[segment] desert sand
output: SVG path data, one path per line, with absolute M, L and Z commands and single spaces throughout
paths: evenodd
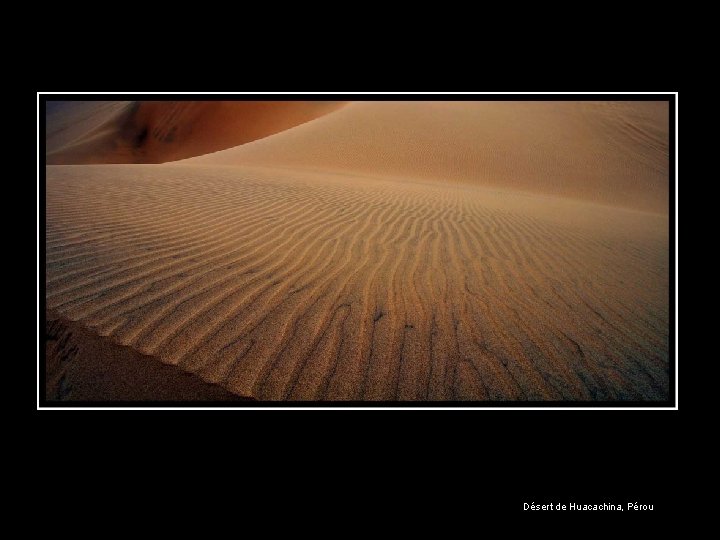
M 199 155 L 232 147 L 267 136 L 314 119 L 344 106 L 343 102 L 305 101 L 226 101 L 204 102 L 181 101 L 107 102 L 49 102 L 47 113 L 47 164 L 110 163 L 161 163 Z
M 197 379 L 199 400 L 230 394 L 260 400 L 463 400 L 665 400 L 669 395 L 668 107 L 660 102 L 354 102 L 311 106 L 313 119 L 264 120 L 258 113 L 252 123 L 264 127 L 230 149 L 227 135 L 199 144 L 172 140 L 161 156 L 179 159 L 213 145 L 217 152 L 166 164 L 85 164 L 113 157 L 94 146 L 74 155 L 48 125 L 48 155 L 80 156 L 74 165 L 46 166 L 46 295 L 48 319 L 121 349 L 136 362 L 170 366 Z M 53 369 L 53 397 L 62 399 L 150 399 L 154 391 L 130 392 L 153 377 L 141 374 L 99 396 L 89 391 L 87 369 Z M 143 106 L 116 104 L 92 105 L 103 120 L 87 121 L 89 133 L 108 130 L 112 119 Z M 97 348 L 87 336 L 53 348 L 72 358 L 94 355 L 92 377 L 103 379 L 97 363 Z M 91 141 L 66 110 L 64 122 L 75 130 L 67 140 Z M 122 368 L 112 367 L 105 378 L 117 379 Z M 187 395 L 173 390 L 156 395 Z M 208 382 L 218 393 L 202 390 Z

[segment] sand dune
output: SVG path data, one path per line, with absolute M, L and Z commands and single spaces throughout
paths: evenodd
M 530 400 L 665 399 L 669 396 L 668 301 L 668 217 L 545 195 L 551 193 L 662 211 L 668 192 L 661 127 L 642 116 L 643 107 L 591 104 L 581 107 L 582 117 L 557 113 L 574 136 L 588 131 L 584 142 L 560 136 L 561 128 L 525 117 L 531 105 L 431 105 L 431 112 L 415 119 L 416 104 L 397 104 L 382 121 L 373 119 L 387 104 L 356 104 L 261 141 L 185 164 L 47 166 L 46 299 L 49 310 L 117 343 L 167 363 L 240 396 L 269 400 Z M 612 108 L 630 107 L 626 117 L 639 119 L 635 127 L 620 128 Z M 541 115 L 553 116 L 561 104 L 540 104 Z M 591 138 L 587 121 L 605 138 Z
M 46 116 L 47 148 L 46 163 L 51 164 L 126 163 L 161 163 L 191 157 L 232 147 L 271 135 L 331 112 L 342 106 L 340 102 L 286 101 L 144 101 L 140 102 L 49 102 Z
M 664 213 L 668 212 L 668 102 L 521 102 L 468 101 L 464 102 L 355 102 L 331 114 L 271 137 L 235 148 L 194 159 L 190 163 L 261 165 L 354 173 L 358 175 L 389 176 L 414 180 L 420 178 L 452 183 L 460 182 L 570 197 L 613 205 Z

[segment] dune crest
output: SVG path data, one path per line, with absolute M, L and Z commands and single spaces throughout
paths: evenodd
M 137 102 L 50 102 L 47 114 L 47 164 L 79 164 L 162 163 L 201 155 L 239 145 L 268 136 L 309 121 L 341 108 L 343 102 L 289 101 L 144 101 Z

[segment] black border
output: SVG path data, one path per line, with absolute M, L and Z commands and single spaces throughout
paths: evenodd
M 676 147 L 676 95 L 667 93 L 631 94 L 627 93 L 607 94 L 588 93 L 548 94 L 527 93 L 493 94 L 351 94 L 299 94 L 295 93 L 281 94 L 175 94 L 171 93 L 153 94 L 71 94 L 55 93 L 41 94 L 37 91 L 39 110 L 38 125 L 39 153 L 38 157 L 40 202 L 43 209 L 39 215 L 41 247 L 43 255 L 39 275 L 44 275 L 46 255 L 45 250 L 46 217 L 44 210 L 46 202 L 45 130 L 46 102 L 55 100 L 74 101 L 134 100 L 163 101 L 174 98 L 179 101 L 212 100 L 262 100 L 285 101 L 299 100 L 364 101 L 432 101 L 436 100 L 467 101 L 483 100 L 492 101 L 573 101 L 606 100 L 611 96 L 613 100 L 641 101 L 669 101 L 669 236 L 670 240 L 669 307 L 670 396 L 666 401 L 493 401 L 489 402 L 465 401 L 441 402 L 416 401 L 406 402 L 367 401 L 251 402 L 167 401 L 85 401 L 62 402 L 50 401 L 45 398 L 45 367 L 44 340 L 46 309 L 45 281 L 39 282 L 41 317 L 38 322 L 39 351 L 42 356 L 39 366 L 39 408 L 45 409 L 84 408 L 90 407 L 107 408 L 190 408 L 211 409 L 221 407 L 225 409 L 300 408 L 326 409 L 331 408 L 354 409 L 402 408 L 425 409 L 429 408 L 450 409 L 546 408 L 551 409 L 584 408 L 601 409 L 636 408 L 651 409 L 676 408 L 676 314 L 675 289 L 676 239 L 675 229 Z

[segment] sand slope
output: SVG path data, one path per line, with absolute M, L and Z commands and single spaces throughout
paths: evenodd
M 355 102 L 334 113 L 268 138 L 189 161 L 207 164 L 248 164 L 349 172 L 357 174 L 468 183 L 564 196 L 644 210 L 668 213 L 668 106 L 666 102 L 506 102 L 468 101 L 464 102 Z
M 53 154 L 91 134 L 101 135 L 105 125 L 110 126 L 121 122 L 133 106 L 131 101 L 48 101 L 46 105 L 45 122 L 45 142 L 47 154 Z M 113 127 L 113 131 L 118 128 Z
M 549 134 L 511 152 L 511 132 L 521 141 L 543 130 L 528 123 L 518 131 L 496 119 L 497 149 L 490 148 L 490 128 L 479 127 L 437 148 L 455 128 L 437 135 L 442 119 L 425 116 L 427 129 L 412 128 L 413 140 L 403 123 L 414 118 L 403 106 L 396 109 L 397 123 L 362 124 L 360 117 L 340 135 L 335 122 L 370 105 L 358 104 L 275 136 L 214 157 L 216 161 L 273 161 L 273 151 L 282 167 L 259 166 L 163 165 L 47 166 L 46 296 L 48 309 L 144 354 L 154 356 L 239 395 L 265 399 L 471 400 L 662 399 L 668 398 L 668 219 L 664 216 L 509 190 L 510 185 L 607 201 L 618 197 L 606 188 L 616 182 L 635 206 L 661 209 L 662 145 L 646 154 L 639 150 L 657 144 L 650 131 L 623 134 L 616 124 L 603 128 L 613 135 L 599 145 L 618 161 L 609 165 L 602 153 Z M 394 180 L 347 172 L 351 169 L 403 174 Z M 635 138 L 639 157 L 625 161 L 622 144 Z M 342 175 L 303 169 L 308 166 L 346 168 Z M 370 134 L 386 129 L 395 134 L 380 145 Z M 449 171 L 467 183 L 430 180 Z M 503 118 L 512 113 L 503 105 L 495 114 Z M 456 118 L 451 104 L 438 109 Z
M 209 384 L 190 373 L 146 355 L 142 355 L 132 348 L 116 344 L 78 323 L 47 317 L 45 330 L 46 352 L 46 377 L 45 398 L 50 401 L 133 401 L 184 402 L 188 401 L 219 402 L 246 400 L 216 385 Z
M 82 102 L 50 102 L 46 113 L 47 135 L 47 164 L 128 163 L 159 163 L 191 157 L 232 147 L 271 135 L 339 109 L 344 104 L 337 102 L 269 101 L 176 101 L 112 102 Z

